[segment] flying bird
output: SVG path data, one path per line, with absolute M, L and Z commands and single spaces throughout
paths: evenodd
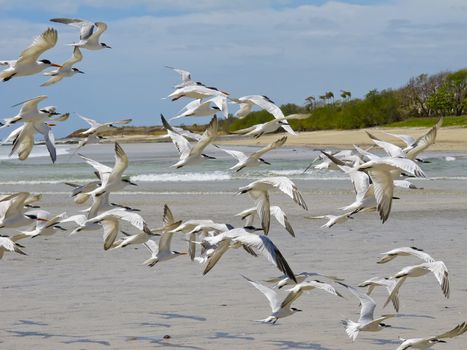
M 77 73 L 83 74 L 85 73 L 77 68 L 73 67 L 74 64 L 81 61 L 83 57 L 79 48 L 80 47 L 75 47 L 73 51 L 72 57 L 65 62 L 63 64 L 59 69 L 49 72 L 43 73 L 43 75 L 52 77 L 40 86 L 49 86 L 58 82 L 64 78 L 73 76 Z
M 34 39 L 32 44 L 27 48 L 21 52 L 20 56 L 17 60 L 5 61 L 0 61 L 0 65 L 9 66 L 0 73 L 0 80 L 7 81 L 15 77 L 34 75 L 51 66 L 60 68 L 61 66 L 46 59 L 37 60 L 46 51 L 54 47 L 57 41 L 58 35 L 56 29 L 49 28 Z
M 438 343 L 446 343 L 444 339 L 453 338 L 459 336 L 463 334 L 467 331 L 467 326 L 466 322 L 463 322 L 452 329 L 446 332 L 436 336 L 431 336 L 423 338 L 419 338 L 405 339 L 400 338 L 402 344 L 395 350 L 404 350 L 412 348 L 415 349 L 429 349 L 434 345 Z
M 69 45 L 90 50 L 98 50 L 111 47 L 104 43 L 99 41 L 100 37 L 107 29 L 107 24 L 103 22 L 99 22 L 93 23 L 89 21 L 80 19 L 60 18 L 54 18 L 49 20 L 52 22 L 66 24 L 80 29 L 80 41 L 77 43 L 69 44 Z

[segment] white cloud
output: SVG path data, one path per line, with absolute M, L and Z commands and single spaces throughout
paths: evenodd
M 162 67 L 167 64 L 190 69 L 195 79 L 219 86 L 236 95 L 256 93 L 266 94 L 280 103 L 290 102 L 302 103 L 306 96 L 329 90 L 350 89 L 356 97 L 374 88 L 397 87 L 414 75 L 464 67 L 466 60 L 467 8 L 462 1 L 400 0 L 377 5 L 357 5 L 332 1 L 320 6 L 308 5 L 277 10 L 269 6 L 273 1 L 248 2 L 239 0 L 227 2 L 205 0 L 184 8 L 185 14 L 174 16 L 147 15 L 108 21 L 109 29 L 101 38 L 114 49 L 97 52 L 84 52 L 85 57 L 79 66 L 88 74 L 62 83 L 58 87 L 48 90 L 67 108 L 96 116 L 132 115 L 147 123 L 154 122 L 160 111 L 170 114 L 177 111 L 181 105 L 159 100 L 167 94 L 178 77 Z M 8 58 L 14 58 L 32 39 L 49 25 L 16 20 L 1 21 L 0 52 Z M 37 88 L 41 80 L 35 76 L 10 85 L 0 85 L 0 94 L 14 102 L 31 96 L 18 96 L 19 86 L 23 87 L 20 94 L 32 90 L 35 97 L 45 91 Z M 53 57 L 68 58 L 70 49 L 63 44 L 75 41 L 79 33 L 73 28 L 57 24 L 60 34 L 60 43 L 50 53 Z M 105 6 L 117 7 L 106 0 L 87 0 L 88 4 L 104 9 L 95 13 L 105 20 Z M 184 1 L 157 1 L 157 8 L 176 10 L 183 7 Z M 130 1 L 121 1 L 118 6 L 130 6 Z M 45 0 L 41 2 L 50 6 L 54 0 Z M 147 6 L 156 2 L 142 1 Z M 62 0 L 63 6 L 71 2 Z M 34 89 L 30 87 L 31 81 L 35 84 Z M 79 11 L 72 16 L 80 16 Z M 81 101 L 90 101 L 84 105 Z

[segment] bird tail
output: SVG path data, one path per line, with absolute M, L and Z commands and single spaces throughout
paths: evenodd
M 359 331 L 359 324 L 350 320 L 343 320 L 342 323 L 346 328 L 346 330 L 345 330 L 347 334 L 352 341 L 355 341 L 358 335 Z

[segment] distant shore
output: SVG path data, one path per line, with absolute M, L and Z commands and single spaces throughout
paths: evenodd
M 429 128 L 390 128 L 376 127 L 378 128 L 347 130 L 334 130 L 312 131 L 301 132 L 296 136 L 289 135 L 287 143 L 288 146 L 300 146 L 318 148 L 336 148 L 340 149 L 352 147 L 354 144 L 363 146 L 372 144 L 365 131 L 366 130 L 385 140 L 398 144 L 403 145 L 401 141 L 383 133 L 386 132 L 396 134 L 407 134 L 418 137 L 424 134 Z M 447 128 L 441 128 L 437 136 L 436 143 L 430 147 L 430 150 L 445 151 L 467 151 L 467 128 L 449 127 Z M 217 144 L 234 145 L 260 145 L 267 144 L 277 139 L 280 134 L 267 134 L 258 139 L 235 135 L 230 135 L 220 136 L 216 142 Z M 124 142 L 157 142 L 161 135 L 144 135 L 132 134 L 108 139 Z

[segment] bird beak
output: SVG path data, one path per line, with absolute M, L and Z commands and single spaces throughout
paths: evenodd
M 56 124 L 50 123 L 46 124 L 51 127 L 54 126 L 56 126 Z
M 61 68 L 63 66 L 58 64 L 53 63 L 49 64 L 54 67 L 56 67 Z
M 86 73 L 80 70 L 77 70 L 78 73 L 84 74 Z
M 134 183 L 130 181 L 129 180 L 129 184 L 134 186 L 138 186 L 138 184 Z

